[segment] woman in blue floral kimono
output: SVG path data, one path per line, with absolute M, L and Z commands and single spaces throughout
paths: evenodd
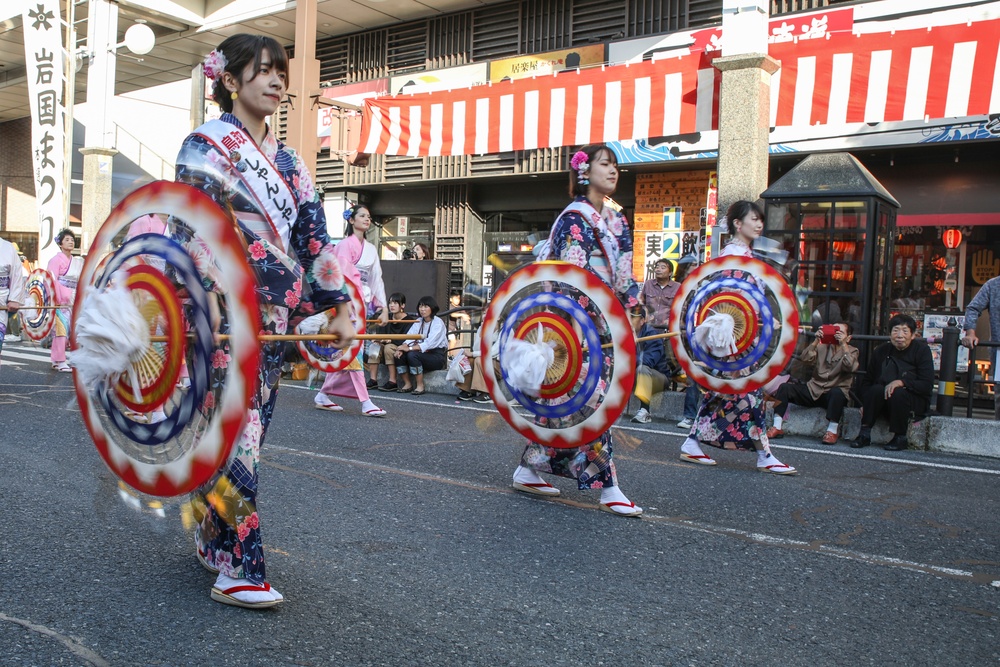
M 796 469 L 780 462 L 771 452 L 766 431 L 764 398 L 763 391 L 759 389 L 744 394 L 726 394 L 708 391 L 703 396 L 690 434 L 682 445 L 681 460 L 702 465 L 714 466 L 717 462 L 702 451 L 698 443 L 706 443 L 720 448 L 753 451 L 758 453 L 757 470 L 782 475 L 796 475 Z M 746 201 L 738 201 L 729 208 L 727 214 L 728 229 L 731 239 L 720 255 L 752 257 L 751 245 L 763 232 L 764 211 L 756 204 Z
M 539 260 L 558 259 L 587 269 L 603 280 L 615 293 L 626 309 L 638 304 L 638 288 L 632 277 L 632 233 L 624 216 L 606 204 L 605 199 L 615 191 L 618 177 L 617 161 L 612 151 L 604 144 L 585 146 L 572 157 L 570 173 L 570 191 L 574 199 L 555 222 L 546 247 L 539 254 Z M 530 442 L 513 476 L 514 489 L 542 496 L 558 496 L 561 491 L 543 480 L 537 473 L 542 472 L 577 479 L 579 489 L 601 489 L 600 509 L 622 516 L 638 516 L 643 512 L 621 492 L 612 455 L 613 447 L 612 435 L 609 429 L 596 442 L 582 443 L 577 448 L 557 449 Z
M 205 59 L 205 73 L 213 82 L 213 96 L 225 113 L 195 130 L 184 142 L 177 158 L 177 180 L 200 188 L 237 218 L 257 280 L 262 327 L 265 333 L 283 334 L 306 315 L 337 308 L 327 331 L 340 336 L 339 347 L 347 346 L 353 337 L 343 276 L 328 237 L 324 212 L 308 171 L 296 153 L 275 138 L 264 121 L 276 111 L 286 89 L 287 54 L 274 39 L 240 33 L 227 39 Z M 228 465 L 215 483 L 198 494 L 205 513 L 196 532 L 197 557 L 207 569 L 219 573 L 210 593 L 214 601 L 249 608 L 271 607 L 284 599 L 267 581 L 257 505 L 259 451 L 274 409 L 283 356 L 284 343 L 262 344 L 260 370 L 246 425 Z

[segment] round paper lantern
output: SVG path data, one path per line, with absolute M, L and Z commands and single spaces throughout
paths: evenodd
M 943 242 L 946 248 L 950 250 L 956 249 L 962 243 L 962 233 L 957 229 L 952 228 L 944 231 L 942 237 Z

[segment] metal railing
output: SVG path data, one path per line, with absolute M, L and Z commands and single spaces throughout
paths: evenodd
M 927 344 L 941 344 L 941 353 L 939 367 L 937 374 L 937 400 L 935 408 L 936 413 L 942 416 L 953 416 L 955 396 L 958 385 L 958 352 L 961 330 L 957 325 L 957 321 L 953 317 L 942 330 L 942 336 L 925 337 Z M 993 367 L 994 381 L 975 378 L 974 360 L 970 357 L 964 384 L 962 386 L 966 393 L 966 417 L 970 418 L 974 417 L 975 397 L 975 386 L 980 385 L 993 385 L 996 392 L 995 375 L 998 369 Z M 852 341 L 886 342 L 890 340 L 888 336 L 857 334 L 851 337 Z M 975 347 L 1000 348 L 1000 343 L 980 341 Z M 805 335 L 815 336 L 815 332 L 803 331 Z M 859 370 L 859 374 L 864 372 Z
M 115 130 L 114 145 L 121 155 L 129 159 L 145 172 L 157 180 L 173 180 L 175 176 L 175 166 L 173 162 L 162 157 L 139 139 L 115 122 Z

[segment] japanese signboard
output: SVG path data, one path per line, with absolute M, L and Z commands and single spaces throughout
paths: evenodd
M 494 83 L 506 80 L 520 79 L 535 76 L 551 75 L 563 71 L 605 63 L 605 45 L 599 44 L 578 47 L 569 49 L 491 61 L 489 69 L 489 80 Z
M 669 259 L 675 270 L 680 258 L 689 254 L 697 256 L 700 252 L 704 209 L 706 202 L 714 206 L 714 193 L 717 189 L 717 173 L 705 170 L 679 172 L 647 173 L 637 175 L 634 220 L 633 276 L 637 281 L 651 279 L 654 263 L 661 258 Z
M 54 239 L 55 233 L 65 224 L 66 206 L 66 182 L 64 174 L 65 150 L 64 136 L 65 114 L 63 94 L 64 88 L 64 61 L 59 0 L 33 0 L 26 4 L 23 14 L 24 41 L 31 122 L 31 139 L 36 205 L 39 217 L 39 261 L 42 266 L 58 252 Z

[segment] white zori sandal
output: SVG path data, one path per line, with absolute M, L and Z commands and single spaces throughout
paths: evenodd
M 547 483 L 535 473 L 532 469 L 519 465 L 513 475 L 512 486 L 517 490 L 536 495 L 551 497 L 559 496 L 561 492 L 559 489 Z
M 272 607 L 282 602 L 284 598 L 277 590 L 272 588 L 268 583 L 255 584 L 245 579 L 236 579 L 220 574 L 211 590 L 211 599 L 224 604 L 251 609 L 260 609 Z

